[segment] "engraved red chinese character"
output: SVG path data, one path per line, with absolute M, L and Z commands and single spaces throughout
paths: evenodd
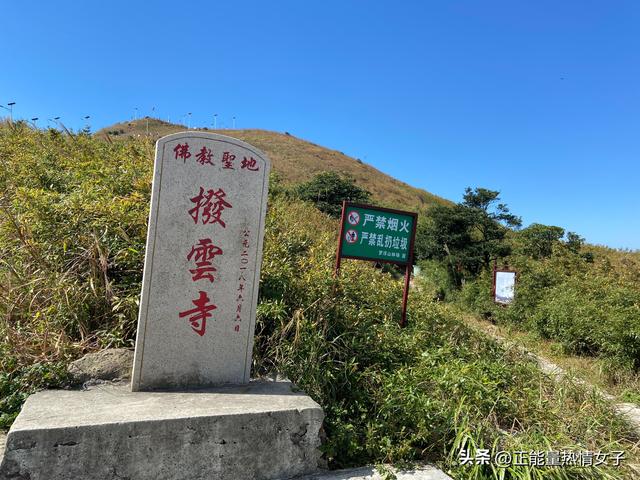
M 200 239 L 197 245 L 192 246 L 190 253 L 187 256 L 187 260 L 193 260 L 196 264 L 197 268 L 189 270 L 192 275 L 192 281 L 196 281 L 202 279 L 207 279 L 213 283 L 215 279 L 211 272 L 217 272 L 216 268 L 212 266 L 212 261 L 217 255 L 221 255 L 223 252 L 220 247 L 213 245 L 212 240 L 208 238 Z
M 208 149 L 204 145 L 198 154 L 196 154 L 197 161 L 202 165 L 207 164 L 213 165 L 212 159 L 213 155 L 210 149 Z
M 223 152 L 222 162 L 223 164 L 223 169 L 234 169 L 233 164 L 233 163 L 235 159 L 237 157 L 229 152 Z
M 206 319 L 212 317 L 211 311 L 217 308 L 214 304 L 207 305 L 210 300 L 205 291 L 200 291 L 198 299 L 192 301 L 196 308 L 179 313 L 179 318 L 183 318 L 189 316 L 189 321 L 194 332 L 201 336 L 205 335 L 206 329 Z
M 178 144 L 173 150 L 175 154 L 175 159 L 182 158 L 185 163 L 187 159 L 191 157 L 191 153 L 189 151 L 189 147 L 188 143 L 183 144 Z
M 226 227 L 226 223 L 221 218 L 222 211 L 226 208 L 232 208 L 232 205 L 227 202 L 224 198 L 226 194 L 221 188 L 216 191 L 210 189 L 205 193 L 204 188 L 200 186 L 200 191 L 198 195 L 189 200 L 197 205 L 188 212 L 191 216 L 197 225 L 199 217 L 202 221 L 202 224 L 208 224 L 219 223 L 222 227 Z
M 251 156 L 249 160 L 245 156 L 241 163 L 241 169 L 246 169 L 252 171 L 257 171 L 260 169 L 257 165 L 257 161 L 252 157 Z

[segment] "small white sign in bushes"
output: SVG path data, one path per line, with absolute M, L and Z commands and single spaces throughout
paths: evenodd
M 494 302 L 502 304 L 508 304 L 513 303 L 515 296 L 516 272 L 508 270 L 494 270 Z

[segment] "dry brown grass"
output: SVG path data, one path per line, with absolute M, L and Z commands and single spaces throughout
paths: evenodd
M 279 174 L 284 182 L 289 184 L 307 181 L 315 174 L 324 171 L 334 171 L 353 177 L 358 185 L 371 192 L 375 203 L 401 208 L 424 210 L 436 204 L 449 204 L 449 201 L 421 189 L 416 188 L 395 179 L 371 166 L 338 151 L 323 147 L 288 134 L 256 129 L 244 130 L 226 130 L 214 130 L 218 133 L 234 137 L 254 145 L 265 152 L 272 160 L 273 170 Z M 143 137 L 147 135 L 146 119 L 136 121 L 120 123 L 105 128 L 97 132 L 96 136 L 115 140 L 130 137 Z M 157 119 L 149 119 L 149 136 L 154 140 L 162 136 L 186 130 L 186 126 L 168 123 Z M 107 134 L 116 131 L 117 135 Z

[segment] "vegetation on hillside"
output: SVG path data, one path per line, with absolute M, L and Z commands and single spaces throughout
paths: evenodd
M 343 201 L 362 203 L 367 203 L 370 199 L 370 193 L 356 185 L 353 179 L 342 177 L 338 174 L 334 172 L 322 172 L 315 176 L 309 181 L 299 185 L 292 192 L 295 196 L 302 200 L 313 204 L 321 211 L 337 219 L 341 215 Z
M 571 435 L 597 420 L 609 408 L 596 398 L 568 384 L 558 389 L 532 365 L 511 352 L 505 352 L 465 326 L 446 305 L 431 301 L 417 292 L 410 299 L 409 329 L 397 328 L 401 284 L 363 262 L 346 262 L 337 284 L 332 278 L 336 223 L 327 229 L 327 218 L 307 206 L 272 199 L 265 243 L 265 259 L 257 335 L 256 366 L 267 371 L 274 368 L 287 375 L 322 404 L 327 414 L 328 457 L 338 467 L 374 461 L 396 461 L 430 458 L 454 469 L 460 444 L 509 449 L 548 449 L 548 445 L 588 445 L 590 438 Z M 576 469 L 571 478 L 588 478 L 593 472 Z M 526 468 L 513 470 L 513 478 L 524 478 Z M 475 478 L 493 478 L 488 469 Z M 618 430 L 611 438 L 624 438 L 626 434 Z
M 464 278 L 474 278 L 482 271 L 488 269 L 492 260 L 509 254 L 509 246 L 504 240 L 511 227 L 520 227 L 521 219 L 511 213 L 505 204 L 499 203 L 499 192 L 478 188 L 474 190 L 467 188 L 462 203 L 455 205 L 439 205 L 429 211 L 420 225 L 417 235 L 416 255 L 420 259 L 436 259 L 446 266 L 451 284 L 456 287 L 461 286 Z
M 498 202 L 498 192 L 477 189 L 467 190 L 463 202 L 454 206 L 439 206 L 426 213 L 418 244 L 418 255 L 429 262 L 422 264 L 429 271 L 432 294 L 444 298 L 447 292 L 461 305 L 495 322 L 535 333 L 539 338 L 557 341 L 566 354 L 603 358 L 609 374 L 611 384 L 625 381 L 636 384 L 640 373 L 640 254 L 586 246 L 581 236 L 560 227 L 534 224 L 522 230 L 509 229 L 504 225 L 517 226 L 518 222 L 502 204 L 495 213 L 481 206 Z M 508 266 L 518 272 L 515 301 L 507 307 L 494 304 L 491 297 L 493 264 L 500 266 Z M 640 400 L 640 391 L 635 391 L 635 399 Z
M 459 451 L 468 449 L 473 457 L 478 448 L 517 451 L 554 450 L 626 451 L 627 463 L 639 457 L 633 434 L 599 397 L 567 380 L 559 386 L 544 377 L 533 364 L 511 351 L 506 351 L 466 327 L 448 305 L 432 301 L 422 290 L 411 292 L 408 329 L 398 328 L 401 282 L 365 262 L 345 261 L 340 278 L 332 278 L 337 222 L 308 203 L 289 201 L 274 187 L 269 203 L 253 366 L 256 374 L 277 371 L 288 376 L 325 408 L 327 440 L 323 450 L 333 467 L 379 462 L 434 461 L 458 478 L 551 479 L 629 478 L 627 467 L 557 468 L 510 467 L 502 470 L 488 465 L 460 466 Z M 38 388 L 64 384 L 64 365 L 88 350 L 133 344 L 142 271 L 152 165 L 153 144 L 144 138 L 108 143 L 83 134 L 71 136 L 55 131 L 34 131 L 21 124 L 0 126 L 0 396 L 0 423 L 8 427 L 28 393 Z
M 143 260 L 150 185 L 152 145 L 148 142 L 113 144 L 96 141 L 84 133 L 70 137 L 55 130 L 36 132 L 19 123 L 12 127 L 4 123 L 0 129 L 0 290 L 0 426 L 9 426 L 27 394 L 38 388 L 61 383 L 64 379 L 66 363 L 89 349 L 128 345 L 134 336 Z
M 533 332 L 541 338 L 557 341 L 566 354 L 603 358 L 611 381 L 614 385 L 623 378 L 630 381 L 635 380 L 640 372 L 640 263 L 640 257 L 629 254 L 617 269 L 613 265 L 612 258 L 624 258 L 624 254 L 602 250 L 598 252 L 575 252 L 570 243 L 554 241 L 552 253 L 543 259 L 536 259 L 522 253 L 523 245 L 520 237 L 513 238 L 514 253 L 504 260 L 518 272 L 515 302 L 507 308 L 495 306 L 486 293 L 491 287 L 491 271 L 486 271 L 474 282 L 467 285 L 463 291 L 463 301 L 479 313 L 495 322 L 513 325 L 519 329 Z M 640 399 L 639 390 L 635 399 Z
M 359 187 L 370 192 L 372 200 L 376 203 L 398 208 L 411 209 L 426 209 L 439 204 L 450 204 L 447 200 L 399 181 L 360 160 L 296 137 L 287 132 L 281 133 L 255 129 L 237 130 L 214 130 L 200 127 L 200 129 L 234 137 L 254 145 L 268 155 L 272 162 L 273 171 L 278 174 L 284 184 L 291 186 L 311 180 L 313 176 L 323 172 L 333 172 L 352 178 Z M 116 142 L 133 138 L 141 140 L 150 139 L 154 141 L 159 137 L 188 129 L 183 125 L 178 125 L 151 118 L 147 129 L 147 119 L 119 123 L 96 132 L 96 137 Z

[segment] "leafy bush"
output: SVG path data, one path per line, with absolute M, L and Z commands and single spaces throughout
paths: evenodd
M 519 235 L 521 239 L 522 249 L 523 253 L 535 259 L 550 257 L 553 251 L 553 246 L 558 243 L 565 233 L 563 228 L 555 226 L 549 226 L 535 223 L 522 230 Z
M 366 203 L 370 198 L 370 193 L 364 189 L 358 187 L 353 179 L 348 177 L 342 176 L 332 171 L 326 171 L 317 174 L 309 181 L 298 186 L 296 192 L 300 199 L 313 203 L 319 210 L 336 218 L 340 215 L 343 201 L 348 201 Z
M 532 323 L 542 336 L 560 341 L 568 353 L 583 355 L 599 355 L 619 359 L 621 364 L 637 370 L 640 366 L 640 292 L 624 286 L 612 284 L 609 279 L 587 275 L 580 275 L 569 279 L 561 285 L 551 289 L 545 302 L 541 304 L 532 317 Z

